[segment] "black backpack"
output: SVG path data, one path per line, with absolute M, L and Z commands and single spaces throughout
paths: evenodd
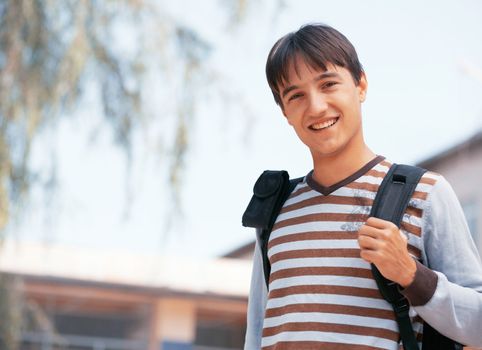
M 296 186 L 304 178 L 290 179 L 287 171 L 265 171 L 257 180 L 253 189 L 254 193 L 241 221 L 245 227 L 252 227 L 257 229 L 257 238 L 263 261 L 263 267 L 266 284 L 269 289 L 269 278 L 271 268 L 267 254 L 269 237 L 275 221 L 284 203 Z M 379 218 L 393 222 L 399 227 L 410 199 L 419 181 L 426 170 L 418 167 L 403 165 L 393 164 L 384 178 L 380 186 L 374 201 L 370 215 Z M 419 350 L 409 316 L 409 301 L 399 292 L 397 284 L 385 278 L 372 263 L 372 273 L 382 295 L 393 307 L 398 325 L 403 346 L 405 350 Z M 464 346 L 442 335 L 428 324 L 424 322 L 423 342 L 422 350 L 462 350 Z

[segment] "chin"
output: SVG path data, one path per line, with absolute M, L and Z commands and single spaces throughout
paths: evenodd
M 311 153 L 313 156 L 314 157 L 321 157 L 325 158 L 326 157 L 330 157 L 335 156 L 340 153 L 341 150 L 338 148 L 327 148 L 321 149 L 317 148 L 319 149 L 310 149 Z
M 341 145 L 337 143 L 325 143 L 327 144 L 317 145 L 313 146 L 315 147 L 310 148 L 311 150 L 321 155 L 321 154 L 326 155 L 331 155 L 337 153 L 342 149 L 345 148 Z
M 344 143 L 332 142 L 334 143 L 329 143 L 321 145 L 313 145 L 313 147 L 309 147 L 311 152 L 313 156 L 326 158 L 324 157 L 331 157 L 336 156 L 343 153 L 343 151 L 347 149 L 346 145 L 348 144 Z

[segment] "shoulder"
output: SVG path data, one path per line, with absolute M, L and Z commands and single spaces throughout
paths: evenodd
M 442 205 L 446 206 L 452 203 L 458 204 L 457 197 L 452 187 L 445 177 L 442 175 L 431 171 L 427 171 L 422 178 L 417 186 L 416 191 L 420 191 L 421 195 L 425 201 L 424 209 L 430 210 L 433 205 L 438 206 Z
M 431 216 L 435 210 L 435 212 L 445 211 L 460 207 L 460 205 L 456 195 L 451 185 L 443 175 L 432 171 L 427 171 L 422 177 L 419 182 L 412 197 L 410 204 L 423 211 L 423 217 Z
M 423 202 L 422 223 L 425 240 L 432 239 L 437 236 L 444 237 L 448 235 L 450 236 L 457 232 L 458 233 L 467 231 L 467 226 L 463 210 L 455 192 L 450 184 L 443 175 L 428 172 L 427 177 L 430 179 L 431 183 L 427 185 L 424 203 Z M 425 186 L 421 182 L 419 186 Z
M 424 173 L 419 182 L 415 190 L 418 197 L 424 200 L 429 200 L 433 193 L 437 191 L 440 186 L 444 188 L 449 185 L 448 183 L 442 175 L 429 170 Z

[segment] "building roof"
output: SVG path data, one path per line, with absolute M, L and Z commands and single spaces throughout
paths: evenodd
M 227 259 L 222 258 L 202 261 L 176 257 L 164 257 L 89 250 L 57 245 L 7 241 L 2 244 L 0 254 L 0 271 L 7 273 L 28 276 L 35 279 L 75 281 L 85 283 L 149 290 L 168 291 L 180 294 L 187 294 L 212 295 L 239 298 L 246 298 L 248 294 L 251 271 L 251 261 Z
M 227 258 L 242 259 L 251 256 L 254 250 L 255 243 L 254 239 L 253 241 L 250 241 L 245 244 L 230 251 L 222 256 L 223 258 Z
M 468 138 L 463 141 L 426 159 L 421 161 L 416 165 L 426 168 L 430 168 L 434 164 L 444 160 L 453 156 L 472 149 L 482 146 L 482 130 L 480 130 Z

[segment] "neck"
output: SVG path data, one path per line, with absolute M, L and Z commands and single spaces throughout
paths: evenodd
M 352 150 L 349 152 L 341 152 L 344 154 L 338 154 L 318 156 L 313 155 L 313 161 L 314 165 L 313 178 L 316 182 L 324 186 L 328 187 L 341 181 L 354 173 L 376 157 L 376 155 L 364 143 L 363 146 L 357 150 Z

